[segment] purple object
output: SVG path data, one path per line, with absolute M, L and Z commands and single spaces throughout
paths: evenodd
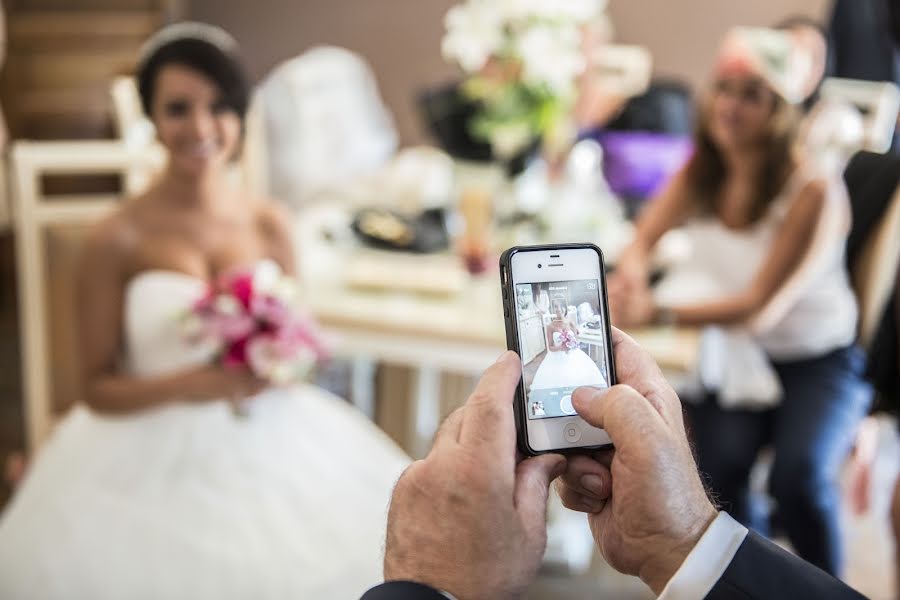
M 643 200 L 651 196 L 686 163 L 692 152 L 693 146 L 691 137 L 668 134 L 639 131 L 601 131 L 588 136 L 600 142 L 604 152 L 604 174 L 612 191 L 623 198 Z

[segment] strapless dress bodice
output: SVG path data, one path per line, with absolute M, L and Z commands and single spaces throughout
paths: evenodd
M 211 344 L 188 340 L 184 331 L 183 318 L 207 289 L 207 284 L 203 279 L 173 270 L 148 270 L 137 274 L 127 284 L 124 301 L 124 346 L 123 367 L 133 374 L 146 377 L 166 374 L 206 364 L 212 360 L 215 350 Z

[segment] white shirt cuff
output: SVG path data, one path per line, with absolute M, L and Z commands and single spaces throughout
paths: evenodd
M 706 597 L 727 569 L 748 533 L 748 529 L 736 521 L 727 512 L 720 512 L 704 533 L 701 538 L 659 596 L 658 600 L 690 600 Z

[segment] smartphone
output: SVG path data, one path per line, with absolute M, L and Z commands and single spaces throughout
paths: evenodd
M 517 352 L 521 359 L 522 377 L 514 399 L 519 448 L 527 455 L 608 447 L 612 444 L 606 432 L 587 423 L 573 410 L 571 394 L 581 386 L 608 387 L 616 383 L 602 251 L 594 244 L 562 244 L 513 247 L 504 252 L 500 260 L 501 283 L 508 348 Z

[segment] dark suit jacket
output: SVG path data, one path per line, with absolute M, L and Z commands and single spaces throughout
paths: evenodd
M 750 531 L 722 576 L 707 596 L 707 600 L 746 600 L 815 598 L 819 600 L 864 600 L 863 596 L 828 574 L 779 547 L 766 539 Z
M 803 598 L 814 598 L 818 600 L 865 600 L 862 596 L 838 580 L 784 550 L 751 531 L 738 550 L 728 568 L 707 596 L 707 600 L 797 600 Z M 361 600 L 446 600 L 445 596 L 427 586 L 408 582 L 388 582 L 372 589 L 363 596 Z
M 447 600 L 447 597 L 431 588 L 421 584 L 410 582 L 387 582 L 370 590 L 363 596 L 361 600 Z

